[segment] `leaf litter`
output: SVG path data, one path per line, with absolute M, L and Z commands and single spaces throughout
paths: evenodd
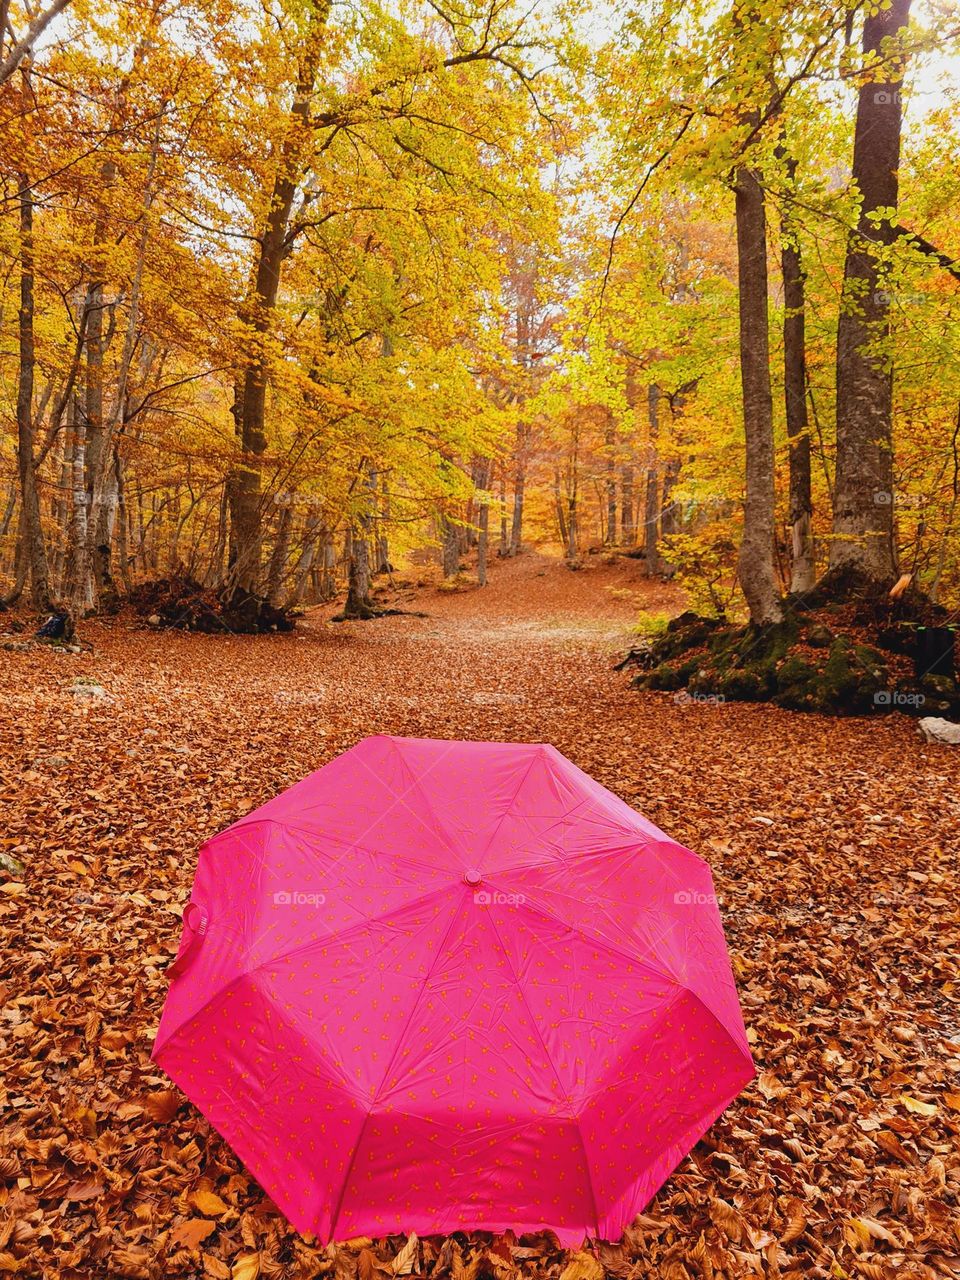
M 611 666 L 638 608 L 678 607 L 672 588 L 644 583 L 633 565 L 598 565 L 576 575 L 533 553 L 497 568 L 485 591 L 419 598 L 429 616 L 334 626 L 316 609 L 292 636 L 187 636 L 130 629 L 120 620 L 83 627 L 94 649 L 73 655 L 37 648 L 11 654 L 0 670 L 0 795 L 3 811 L 0 917 L 5 962 L 0 980 L 0 1274 L 78 1280 L 175 1276 L 360 1280 L 410 1275 L 469 1280 L 778 1277 L 902 1279 L 954 1276 L 960 1261 L 960 898 L 960 753 L 920 742 L 907 718 L 827 720 L 759 705 L 679 703 L 670 694 L 633 692 Z M 619 1241 L 563 1250 L 551 1233 L 360 1239 L 327 1246 L 295 1232 L 208 1124 L 149 1059 L 200 842 L 364 736 L 371 733 L 548 741 L 711 863 L 758 1074 Z M 68 690 L 79 680 L 95 682 L 109 698 L 76 700 Z

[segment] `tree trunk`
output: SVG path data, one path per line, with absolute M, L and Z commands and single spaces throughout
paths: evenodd
M 51 566 L 51 572 L 56 594 L 61 598 L 65 598 L 71 519 L 71 497 L 74 433 L 73 423 L 67 415 L 63 437 L 57 496 L 54 513 L 57 535 L 56 551 Z M 67 412 L 74 402 L 72 394 L 68 399 Z
M 566 558 L 570 564 L 575 564 L 578 559 L 578 499 L 575 491 L 568 496 L 567 527 L 567 537 Z
M 560 467 L 554 467 L 554 495 L 555 509 L 559 538 L 562 546 L 567 547 L 567 531 L 566 516 L 563 503 L 563 497 L 561 489 Z
M 18 462 L 22 509 L 22 533 L 27 564 L 30 576 L 32 602 L 37 609 L 48 610 L 52 607 L 48 569 L 37 487 L 34 452 L 33 393 L 35 376 L 33 194 L 26 175 L 20 174 L 20 301 L 18 318 L 19 356 L 18 388 L 17 392 Z
M 350 530 L 350 547 L 348 565 L 348 593 L 343 613 L 346 618 L 369 618 L 374 612 L 369 596 L 370 588 L 369 549 L 366 529 L 362 520 Z
M 784 296 L 783 340 L 784 350 L 784 388 L 786 425 L 789 448 L 789 481 L 791 545 L 791 594 L 810 592 L 815 583 L 815 563 L 812 533 L 811 450 L 807 412 L 805 342 L 805 277 L 796 233 L 788 217 L 784 217 L 781 226 L 782 247 L 781 262 Z M 786 158 L 787 178 L 792 184 L 797 166 L 794 158 Z
M 303 601 L 308 580 L 315 561 L 318 538 L 321 534 L 322 518 L 318 511 L 313 510 L 306 518 L 300 554 L 293 569 L 293 584 L 285 603 L 288 608 L 299 604 Z M 328 532 L 323 530 L 324 535 Z
M 606 514 L 606 542 L 610 545 L 615 545 L 617 537 L 617 495 L 616 472 L 616 430 L 612 412 L 608 411 L 607 423 L 604 440 L 605 448 L 605 492 Z
M 889 333 L 887 296 L 879 287 L 878 261 L 871 244 L 890 244 L 895 211 L 876 221 L 877 210 L 896 211 L 902 118 L 900 96 L 903 60 L 891 59 L 888 49 L 877 76 L 860 85 L 854 142 L 852 180 L 861 201 L 857 226 L 848 238 L 837 340 L 837 452 L 830 568 L 851 568 L 876 582 L 887 582 L 896 573 L 896 551 L 894 537 L 892 423 L 893 370 L 889 350 L 866 352 L 867 344 L 885 343 Z M 883 40 L 897 37 L 907 25 L 911 0 L 893 0 L 888 7 L 866 11 L 861 48 L 868 60 L 880 51 Z
M 522 532 L 525 484 L 525 465 L 526 433 L 522 427 L 518 425 L 516 441 L 516 465 L 514 479 L 514 498 L 511 531 L 508 553 L 511 557 L 519 555 L 522 549 Z
M 281 507 L 274 546 L 269 563 L 266 581 L 265 595 L 270 604 L 279 607 L 281 600 L 281 589 L 285 576 L 286 565 L 293 525 L 293 502 L 287 502 Z
M 756 172 L 742 166 L 735 175 L 735 205 L 738 259 L 740 359 L 746 453 L 746 488 L 743 532 L 737 573 L 749 608 L 751 622 L 758 626 L 775 623 L 783 619 L 774 566 L 774 450 L 772 399 L 769 364 L 768 297 L 764 196 Z
M 291 248 L 288 238 L 294 201 L 300 177 L 321 50 L 321 36 L 329 11 L 328 0 L 314 5 L 286 133 L 279 153 L 265 225 L 259 239 L 259 254 L 252 293 L 243 309 L 249 327 L 251 350 L 245 368 L 239 376 L 235 398 L 234 415 L 242 458 L 232 472 L 230 487 L 231 527 L 231 568 L 236 592 L 242 596 L 255 593 L 259 584 L 262 534 L 261 472 L 266 448 L 265 414 L 268 367 L 267 342 L 278 297 L 282 265 Z
M 635 511 L 634 505 L 635 499 L 634 487 L 635 483 L 633 462 L 626 461 L 621 465 L 620 480 L 621 502 L 621 518 L 620 522 L 621 542 L 626 548 L 633 548 L 636 536 Z
M 500 464 L 499 475 L 500 523 L 500 532 L 499 553 L 501 557 L 507 556 L 509 547 L 508 540 L 508 526 L 506 502 L 506 461 L 502 460 Z
M 224 559 L 227 543 L 228 484 L 224 483 L 221 492 L 218 515 L 217 532 L 209 568 L 204 578 L 205 586 L 218 585 L 222 583 L 224 574 Z
M 440 514 L 440 524 L 442 541 L 441 552 L 442 571 L 444 580 L 455 577 L 459 570 L 460 551 L 459 546 L 458 527 L 445 512 Z
M 486 586 L 488 577 L 489 521 L 489 504 L 485 492 L 480 501 L 478 517 L 477 556 L 477 578 L 480 586 Z M 484 490 L 489 480 L 489 463 L 488 473 L 484 478 Z
M 661 570 L 659 544 L 659 522 L 661 514 L 658 447 L 659 435 L 659 408 L 661 396 L 659 385 L 653 383 L 648 386 L 648 423 L 650 442 L 650 461 L 647 467 L 644 518 L 644 541 L 646 572 L 650 576 L 658 574 Z

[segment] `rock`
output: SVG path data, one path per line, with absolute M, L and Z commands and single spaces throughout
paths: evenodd
M 810 627 L 807 632 L 805 638 L 808 645 L 817 648 L 829 648 L 833 641 L 834 637 L 834 633 L 826 626 L 818 623 Z
M 951 699 L 957 696 L 957 682 L 948 676 L 939 674 L 927 674 L 921 679 L 920 684 L 925 693 L 928 693 L 937 698 L 946 699 Z
M 160 627 L 162 621 L 160 615 L 153 613 L 146 619 L 149 626 L 157 628 Z
M 24 865 L 10 853 L 0 850 L 0 868 L 6 871 L 15 878 L 21 876 L 24 871 Z
M 69 687 L 69 692 L 74 696 L 82 699 L 105 700 L 110 700 L 110 695 L 106 689 L 97 684 L 76 683 Z
M 954 723 L 943 718 L 927 716 L 922 718 L 918 722 L 918 731 L 925 741 L 953 745 L 960 745 L 960 723 Z
M 39 762 L 44 766 L 51 769 L 60 769 L 65 767 L 69 764 L 69 760 L 63 756 L 54 754 Z

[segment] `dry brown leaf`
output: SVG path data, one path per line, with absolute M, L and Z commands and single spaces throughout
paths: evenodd
M 909 1112 L 927 1117 L 935 1116 L 937 1112 L 936 1105 L 924 1102 L 904 1093 L 900 1093 L 900 1101 Z
M 709 1212 L 711 1219 L 733 1243 L 739 1243 L 743 1237 L 743 1224 L 741 1216 L 735 1208 L 722 1199 L 712 1198 L 709 1204 Z
M 231 1280 L 231 1269 L 224 1261 L 211 1253 L 205 1252 L 202 1254 L 204 1274 L 214 1280 Z
M 395 1275 L 405 1275 L 410 1274 L 417 1270 L 419 1247 L 419 1242 L 416 1233 L 411 1232 L 407 1240 L 393 1260 L 392 1265 L 392 1270 Z
M 796 1198 L 790 1198 L 780 1207 L 786 1219 L 786 1224 L 781 1237 L 781 1242 L 785 1244 L 791 1243 L 799 1238 L 805 1230 L 807 1223 L 803 1202 Z
M 192 1252 L 197 1250 L 201 1242 L 207 1238 L 216 1228 L 216 1223 L 200 1218 L 185 1220 L 173 1228 L 170 1233 L 170 1244 L 183 1246 Z
M 231 1270 L 231 1280 L 257 1280 L 260 1273 L 260 1253 L 242 1254 L 234 1260 Z
M 574 1253 L 560 1274 L 559 1280 L 603 1280 L 603 1268 L 597 1258 L 591 1253 L 582 1250 Z
M 178 1091 L 169 1089 L 161 1090 L 148 1094 L 143 1101 L 144 1110 L 159 1124 L 165 1124 L 172 1120 L 183 1100 L 182 1096 Z
M 190 1194 L 190 1200 L 201 1213 L 210 1216 L 220 1216 L 229 1211 L 230 1206 L 215 1193 L 205 1188 L 201 1188 Z

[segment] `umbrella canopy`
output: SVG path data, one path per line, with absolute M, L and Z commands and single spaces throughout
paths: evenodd
M 295 1226 L 325 1239 L 416 1230 L 420 1235 L 478 1228 L 523 1231 L 552 1227 L 565 1245 L 593 1236 L 615 1240 L 754 1073 L 708 866 L 548 746 L 380 737 L 367 739 L 204 844 L 153 1057 L 220 1132 Z

